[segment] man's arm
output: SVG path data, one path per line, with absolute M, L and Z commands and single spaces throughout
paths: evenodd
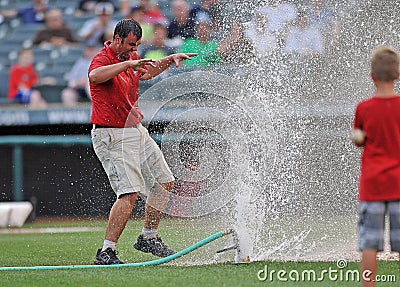
M 111 79 L 117 75 L 125 71 L 130 68 L 140 71 L 147 74 L 147 67 L 153 67 L 154 60 L 148 59 L 141 59 L 139 60 L 130 60 L 114 64 L 103 66 L 97 68 L 92 70 L 89 74 L 89 81 L 92 83 L 97 84 L 105 82 Z
M 176 53 L 178 54 L 173 54 L 155 62 L 154 65 L 152 65 L 146 66 L 146 72 L 139 78 L 142 80 L 148 80 L 160 74 L 164 71 L 174 63 L 175 63 L 176 67 L 179 67 L 182 61 L 187 60 L 191 60 L 191 57 L 196 56 L 197 56 L 197 53 Z

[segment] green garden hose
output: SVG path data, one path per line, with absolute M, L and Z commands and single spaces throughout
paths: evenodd
M 225 231 L 220 231 L 194 244 L 193 245 L 174 254 L 166 257 L 154 260 L 142 262 L 134 263 L 121 264 L 107 265 L 76 265 L 54 266 L 32 266 L 10 267 L 0 267 L 0 271 L 21 271 L 36 270 L 34 271 L 43 270 L 50 270 L 73 269 L 82 269 L 105 268 L 113 268 L 132 267 L 149 266 L 153 266 L 163 264 L 171 261 L 181 257 L 209 243 L 221 237 L 229 234 L 233 232 L 233 230 L 227 230 Z

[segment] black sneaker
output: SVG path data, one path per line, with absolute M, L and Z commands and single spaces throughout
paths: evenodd
M 134 244 L 133 247 L 138 250 L 147 253 L 151 253 L 156 256 L 161 257 L 166 257 L 170 255 L 175 254 L 176 252 L 163 243 L 160 237 L 158 235 L 156 238 L 146 239 L 143 238 L 143 235 L 140 235 L 137 240 Z
M 117 252 L 116 251 L 109 248 L 105 249 L 107 250 L 101 251 L 101 249 L 98 249 L 94 263 L 96 265 L 103 265 L 120 264 L 124 264 L 124 262 L 120 261 L 117 256 Z

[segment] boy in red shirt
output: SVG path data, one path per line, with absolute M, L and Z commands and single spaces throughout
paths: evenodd
M 377 251 L 383 251 L 385 222 L 385 215 L 389 214 L 390 224 L 390 241 L 392 251 L 400 252 L 400 98 L 394 90 L 394 81 L 399 78 L 399 55 L 393 48 L 383 46 L 377 49 L 374 53 L 371 60 L 371 77 L 376 88 L 372 97 L 359 103 L 356 108 L 353 129 L 350 137 L 354 144 L 363 148 L 361 163 L 361 172 L 359 182 L 359 248 L 362 252 L 361 265 L 363 286 L 375 286 L 375 279 L 377 272 Z
M 33 65 L 34 55 L 32 49 L 28 48 L 24 48 L 19 51 L 18 58 L 18 62 L 10 68 L 9 84 L 8 95 L 9 100 L 15 103 L 29 104 L 32 106 L 44 106 L 46 103 L 42 97 L 39 91 L 32 88 L 38 83 L 38 77 L 35 70 Z

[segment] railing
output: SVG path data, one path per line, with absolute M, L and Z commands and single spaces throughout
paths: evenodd
M 23 194 L 23 184 L 24 180 L 23 169 L 23 146 L 36 145 L 48 145 L 71 146 L 81 145 L 86 146 L 91 146 L 92 142 L 89 135 L 36 135 L 38 136 L 30 135 L 22 135 L 18 136 L 12 135 L 14 136 L 0 136 L 0 146 L 10 146 L 14 149 L 12 150 L 13 174 L 13 201 L 21 201 L 24 199 Z M 159 134 L 151 134 L 151 136 L 158 144 L 170 142 L 183 141 L 191 142 L 201 140 L 216 140 L 215 138 L 205 135 L 184 135 L 184 136 L 176 134 L 163 135 Z
M 30 145 L 61 145 L 65 146 L 80 145 L 89 146 L 92 144 L 91 141 L 90 136 L 76 135 L 62 135 L 58 136 L 0 136 L 0 146 L 13 146 L 13 155 L 12 159 L 13 163 L 13 201 L 23 201 L 23 184 L 24 180 L 23 169 L 23 146 Z

